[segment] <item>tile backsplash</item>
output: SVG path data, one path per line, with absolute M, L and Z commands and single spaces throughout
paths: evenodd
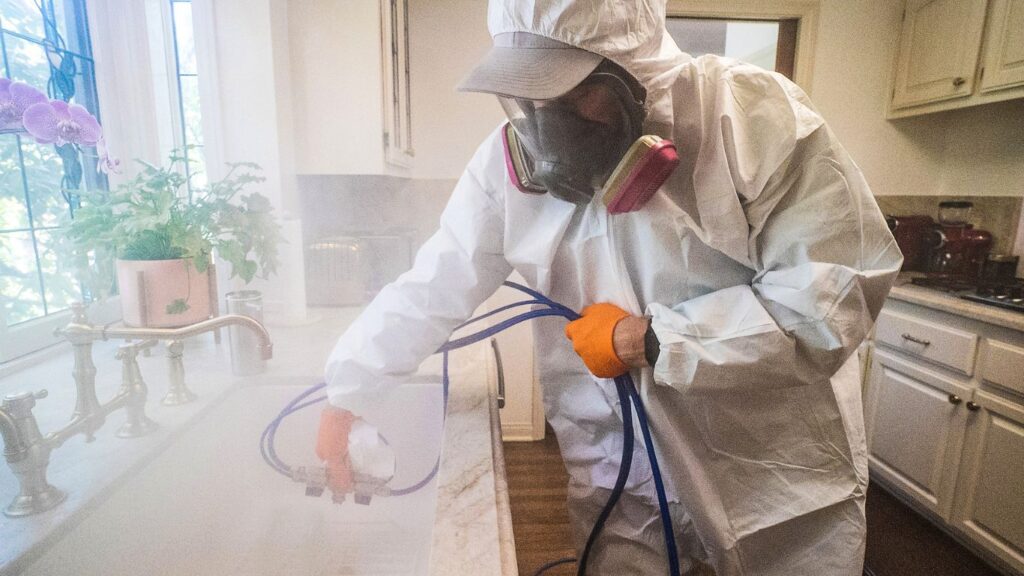
M 301 197 L 304 238 L 307 242 L 327 236 L 367 232 L 381 233 L 395 231 L 410 235 L 417 249 L 438 227 L 440 216 L 456 183 L 454 179 L 410 179 L 388 176 L 300 176 L 297 181 Z
M 928 215 L 937 221 L 939 202 L 953 200 L 966 200 L 973 203 L 970 221 L 977 228 L 986 230 L 993 235 L 993 253 L 1012 253 L 1014 241 L 1021 216 L 1022 199 L 1014 197 L 990 196 L 911 196 L 877 196 L 876 200 L 883 213 L 887 215 Z
M 416 251 L 438 228 L 440 216 L 456 183 L 447 179 L 410 179 L 387 176 L 361 175 L 357 176 L 299 176 L 298 181 L 302 210 L 307 301 L 313 306 L 341 306 L 365 303 L 381 288 L 410 268 Z
M 457 181 L 453 179 L 409 179 L 390 176 L 362 175 L 358 176 L 299 176 L 298 183 L 302 201 L 303 241 L 305 245 L 326 237 L 367 234 L 398 234 L 409 237 L 413 253 L 437 230 L 440 216 Z M 877 196 L 877 202 L 885 215 L 928 215 L 937 220 L 938 203 L 949 200 L 968 200 L 974 204 L 970 220 L 976 227 L 989 231 L 994 238 L 993 253 L 1012 253 L 1022 210 L 1022 198 L 995 196 L 972 196 L 968 197 L 907 195 L 903 196 Z

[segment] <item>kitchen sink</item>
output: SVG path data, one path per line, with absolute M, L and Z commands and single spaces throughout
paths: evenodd
M 328 493 L 316 498 L 305 496 L 304 486 L 276 473 L 260 458 L 259 436 L 266 425 L 303 388 L 292 385 L 271 384 L 236 388 L 150 462 L 64 528 L 63 535 L 20 572 L 26 576 L 136 576 L 183 575 L 196 576 L 265 575 L 407 575 L 427 574 L 436 501 L 436 480 L 409 496 L 374 498 L 369 505 L 355 504 L 351 497 L 342 505 L 334 505 Z M 391 487 L 404 488 L 424 478 L 435 466 L 442 437 L 442 397 L 439 382 L 427 379 L 400 387 L 388 396 L 377 411 L 362 415 L 377 427 L 397 452 L 397 471 Z M 287 419 L 278 432 L 277 453 L 289 465 L 309 465 L 317 462 L 313 451 L 319 415 L 318 407 L 310 407 Z

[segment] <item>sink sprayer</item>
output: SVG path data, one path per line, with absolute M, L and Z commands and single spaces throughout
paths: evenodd
M 621 496 L 630 471 L 634 444 L 632 409 L 635 408 L 654 479 L 669 563 L 669 575 L 680 574 L 679 564 L 668 503 L 643 404 L 630 374 L 626 373 L 614 379 L 622 413 L 623 431 L 623 452 L 615 485 L 590 534 L 577 565 L 577 575 L 585 574 L 587 559 L 608 517 Z M 536 318 L 554 316 L 563 317 L 571 321 L 581 317 L 578 313 L 525 286 L 506 281 L 504 285 L 522 292 L 531 298 L 500 307 L 492 311 L 469 320 L 456 328 L 457 330 L 511 309 L 530 306 L 535 308 L 507 319 L 479 332 L 448 341 L 436 352 L 442 354 L 443 373 L 442 380 L 445 411 L 448 403 L 449 380 L 448 373 L 448 352 L 491 337 L 521 322 Z M 274 447 L 276 433 L 284 418 L 302 409 L 326 401 L 327 395 L 308 398 L 327 387 L 322 382 L 307 389 L 285 406 L 263 431 L 260 441 L 261 454 L 268 465 L 281 474 L 306 485 L 306 495 L 320 497 L 327 485 L 327 473 L 324 467 L 310 466 L 290 467 L 279 458 Z M 369 504 L 373 496 L 400 496 L 415 492 L 427 485 L 438 472 L 440 455 L 432 470 L 422 480 L 408 487 L 397 489 L 387 486 L 393 476 L 379 477 L 354 472 L 354 498 L 357 503 Z M 538 570 L 537 575 L 555 566 L 576 560 L 568 557 L 548 564 Z M 341 503 L 345 499 L 336 494 L 335 501 Z

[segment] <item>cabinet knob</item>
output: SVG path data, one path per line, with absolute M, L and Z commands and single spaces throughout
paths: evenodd
M 901 337 L 906 340 L 927 347 L 932 343 L 928 340 L 926 340 L 915 337 L 907 333 L 902 333 Z
M 981 406 L 978 404 L 972 401 L 968 401 L 966 404 L 966 408 L 971 411 L 976 411 L 980 410 Z
M 956 77 L 953 81 L 953 86 L 957 88 L 958 88 L 966 83 L 966 79 L 962 77 Z
M 949 394 L 948 399 L 949 402 L 954 405 L 958 405 L 962 403 L 962 398 L 957 395 L 953 394 Z

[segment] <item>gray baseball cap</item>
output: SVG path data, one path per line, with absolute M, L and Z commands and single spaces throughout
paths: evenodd
M 524 32 L 514 32 L 494 35 L 494 45 L 484 58 L 457 87 L 458 91 L 488 93 L 506 97 L 542 100 L 561 96 L 582 82 L 603 60 L 603 56 L 546 37 Z

